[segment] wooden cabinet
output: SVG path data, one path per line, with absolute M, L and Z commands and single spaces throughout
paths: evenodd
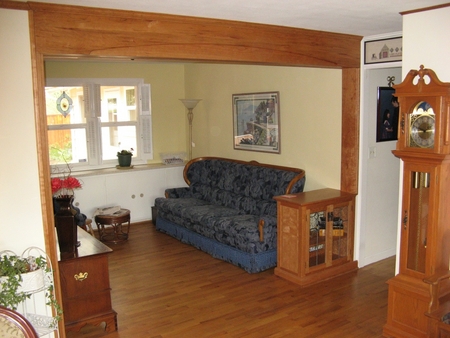
M 59 263 L 65 326 L 67 331 L 73 330 L 77 331 L 86 324 L 98 325 L 105 321 L 106 325 L 105 330 L 109 332 L 117 330 L 117 314 L 112 308 L 108 266 L 108 255 L 112 250 L 80 228 L 78 230 L 78 238 L 81 244 L 78 248 L 77 253 L 77 257 L 60 260 Z
M 357 261 L 353 261 L 354 229 L 354 215 L 355 195 L 337 190 L 331 189 L 321 189 L 302 193 L 274 197 L 277 201 L 278 223 L 278 243 L 278 259 L 274 274 L 303 286 L 311 285 L 332 277 L 357 269 Z

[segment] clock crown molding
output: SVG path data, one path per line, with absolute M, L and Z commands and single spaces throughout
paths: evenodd
M 402 83 L 392 86 L 396 91 L 396 95 L 421 94 L 432 94 L 433 96 L 450 95 L 450 83 L 444 82 L 441 81 L 436 74 L 432 69 L 425 68 L 421 64 L 418 71 L 413 69 L 409 71 Z M 415 82 L 417 78 L 417 84 Z

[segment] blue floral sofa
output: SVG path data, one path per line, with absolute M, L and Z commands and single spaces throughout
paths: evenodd
M 277 206 L 273 196 L 302 192 L 305 184 L 305 170 L 278 166 L 213 157 L 204 157 L 191 160 L 184 168 L 184 178 L 189 187 L 167 189 L 165 193 L 166 197 L 157 198 L 154 203 L 157 211 L 156 224 L 157 229 L 210 254 L 214 257 L 231 263 L 240 267 L 250 273 L 256 273 L 277 266 Z

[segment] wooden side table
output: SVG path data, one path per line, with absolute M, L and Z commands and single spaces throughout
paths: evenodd
M 99 233 L 99 237 L 102 242 L 112 243 L 116 244 L 127 240 L 130 228 L 130 210 L 126 209 L 121 209 L 113 214 L 103 215 L 96 215 L 95 220 Z M 105 227 L 105 225 L 110 225 L 110 227 Z

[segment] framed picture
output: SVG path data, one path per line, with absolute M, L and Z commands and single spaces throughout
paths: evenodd
M 389 141 L 398 139 L 397 135 L 398 129 L 399 109 L 399 105 L 396 97 L 393 95 L 395 92 L 394 88 L 390 87 L 378 87 L 377 118 L 377 136 L 376 141 L 378 142 Z
M 364 47 L 365 45 L 364 57 L 365 55 L 364 63 L 366 64 L 381 63 L 398 61 L 402 61 L 402 36 L 397 38 L 386 39 L 382 40 L 366 41 Z
M 280 153 L 280 127 L 279 92 L 264 92 L 262 93 L 232 94 L 233 114 L 233 139 L 234 149 L 275 153 Z

